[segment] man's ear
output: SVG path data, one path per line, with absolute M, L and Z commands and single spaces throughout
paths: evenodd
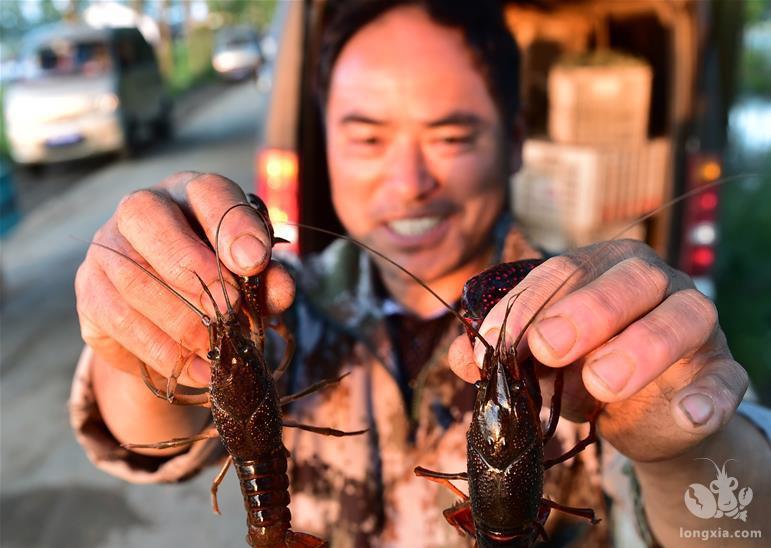
M 522 149 L 526 133 L 526 128 L 524 118 L 520 111 L 515 117 L 512 123 L 511 134 L 511 139 L 509 145 L 510 176 L 516 173 L 522 168 Z

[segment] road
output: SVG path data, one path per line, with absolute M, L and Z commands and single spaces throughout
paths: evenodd
M 82 345 L 75 310 L 73 279 L 93 232 L 107 220 L 122 196 L 133 190 L 153 184 L 174 171 L 190 169 L 223 173 L 249 190 L 252 184 L 255 143 L 262 102 L 251 81 L 222 91 L 186 116 L 174 142 L 148 151 L 137 159 L 92 165 L 79 181 L 64 173 L 67 187 L 29 206 L 23 222 L 2 245 L 2 264 L 5 286 L 1 313 L 0 378 L 0 479 L 2 483 L 0 545 L 7 548 L 162 547 L 239 547 L 244 545 L 245 517 L 235 478 L 227 478 L 219 491 L 223 517 L 211 514 L 208 488 L 216 470 L 207 471 L 191 482 L 177 485 L 130 485 L 102 473 L 89 463 L 70 432 L 66 408 L 72 373 Z

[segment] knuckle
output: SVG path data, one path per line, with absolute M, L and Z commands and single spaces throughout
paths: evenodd
M 165 203 L 165 199 L 156 191 L 152 189 L 142 189 L 130 193 L 122 198 L 118 205 L 116 212 L 116 217 L 119 227 L 124 226 L 128 223 L 139 219 L 146 218 L 148 211 L 153 209 Z
M 708 390 L 722 400 L 734 405 L 737 404 L 740 399 L 749 386 L 749 378 L 747 372 L 737 363 L 733 361 L 725 367 L 711 373 L 705 379 L 708 385 Z
M 615 327 L 616 318 L 625 317 L 625 303 L 617 297 L 619 293 L 595 287 L 586 287 L 581 293 L 583 297 L 583 301 L 580 305 L 591 312 L 592 318 L 600 323 L 599 328 L 606 332 Z
M 583 268 L 580 263 L 580 262 L 570 255 L 566 254 L 547 259 L 543 264 L 538 267 L 539 270 L 549 275 L 559 279 L 563 279 L 573 274 L 576 269 Z
M 134 332 L 134 327 L 136 323 L 136 315 L 132 308 L 130 308 L 127 304 L 124 306 L 115 306 L 110 312 L 110 323 L 114 333 L 130 333 Z
M 716 306 L 712 301 L 707 298 L 696 289 L 686 289 L 681 291 L 677 294 L 685 311 L 689 316 L 704 319 L 711 326 L 715 326 L 717 323 L 718 314 Z
M 208 172 L 199 174 L 188 182 L 186 189 L 189 198 L 193 199 L 214 193 L 218 193 L 228 189 L 232 189 L 235 184 L 233 181 L 221 175 L 214 173 Z
M 637 287 L 654 290 L 663 298 L 669 285 L 669 277 L 667 273 L 656 265 L 641 257 L 637 256 L 625 260 L 620 264 L 624 269 L 624 274 L 629 277 L 628 284 Z
M 201 243 L 184 238 L 170 245 L 167 255 L 164 259 L 168 267 L 168 281 L 174 286 L 192 284 L 195 288 L 197 285 L 193 272 L 195 271 L 200 273 L 204 270 L 203 265 L 212 262 L 211 251 Z M 226 275 L 224 271 L 222 275 Z
M 668 364 L 674 361 L 673 353 L 680 347 L 680 336 L 676 325 L 667 317 L 655 314 L 651 314 L 634 323 L 628 329 L 629 333 L 633 339 L 643 341 L 647 354 L 654 364 Z

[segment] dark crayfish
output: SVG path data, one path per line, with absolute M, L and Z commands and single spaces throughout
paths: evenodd
M 264 334 L 265 324 L 261 309 L 262 275 L 238 279 L 243 300 L 242 311 L 248 322 L 247 328 L 225 293 L 217 246 L 215 245 L 220 279 L 228 308 L 224 313 L 219 310 L 205 283 L 195 274 L 212 302 L 216 315 L 214 321 L 157 277 L 130 258 L 123 255 L 184 301 L 199 317 L 208 330 L 210 341 L 209 359 L 213 368 L 209 392 L 198 395 L 175 395 L 176 379 L 182 370 L 180 363 L 172 374 L 164 391 L 155 386 L 146 367 L 141 370 L 146 384 L 155 395 L 177 405 L 198 405 L 211 408 L 215 426 L 197 436 L 147 444 L 125 444 L 126 448 L 165 448 L 189 445 L 196 441 L 219 436 L 229 455 L 213 482 L 211 492 L 214 511 L 219 513 L 216 495 L 218 487 L 232 463 L 238 476 L 246 510 L 248 530 L 246 540 L 250 546 L 301 548 L 327 546 L 326 542 L 308 534 L 295 532 L 290 529 L 290 520 L 287 466 L 288 453 L 282 441 L 282 427 L 293 427 L 325 435 L 338 436 L 361 434 L 365 431 L 349 432 L 301 424 L 282 419 L 281 407 L 338 381 L 343 377 L 321 381 L 296 394 L 279 397 L 275 384 L 289 364 L 294 346 L 292 337 L 280 321 L 268 324 L 286 339 L 287 346 L 282 363 L 271 372 L 264 357 Z M 217 240 L 222 221 L 227 213 L 237 207 L 251 207 L 259 214 L 274 243 L 282 241 L 274 236 L 264 202 L 251 195 L 251 204 L 236 204 L 224 213 L 217 228 Z
M 544 525 L 552 509 L 577 515 L 597 523 L 592 509 L 567 507 L 542 497 L 545 470 L 574 456 L 596 439 L 593 419 L 588 436 L 565 454 L 552 460 L 544 460 L 544 447 L 555 433 L 559 418 L 563 379 L 561 370 L 557 370 L 548 423 L 543 428 L 539 414 L 543 402 L 533 360 L 518 361 L 515 353 L 522 334 L 511 344 L 505 340 L 505 329 L 501 331 L 495 346 L 485 342 L 486 349 L 470 426 L 467 435 L 467 472 L 452 474 L 439 473 L 419 467 L 415 469 L 416 474 L 446 485 L 459 495 L 463 500 L 443 513 L 449 523 L 476 539 L 478 546 L 532 546 L 539 537 L 546 538 Z M 496 265 L 468 281 L 464 287 L 463 300 L 469 336 L 473 344 L 483 319 L 496 303 L 521 281 L 542 260 L 530 260 Z M 469 497 L 450 484 L 450 480 L 464 480 L 469 482 Z M 506 319 L 517 296 L 507 304 Z

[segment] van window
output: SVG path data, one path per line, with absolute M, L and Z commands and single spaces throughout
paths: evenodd
M 32 67 L 27 76 L 31 79 L 78 75 L 87 76 L 104 74 L 111 69 L 112 62 L 107 44 L 99 41 L 83 41 L 57 40 L 50 43 L 39 46 L 34 53 L 31 62 Z

